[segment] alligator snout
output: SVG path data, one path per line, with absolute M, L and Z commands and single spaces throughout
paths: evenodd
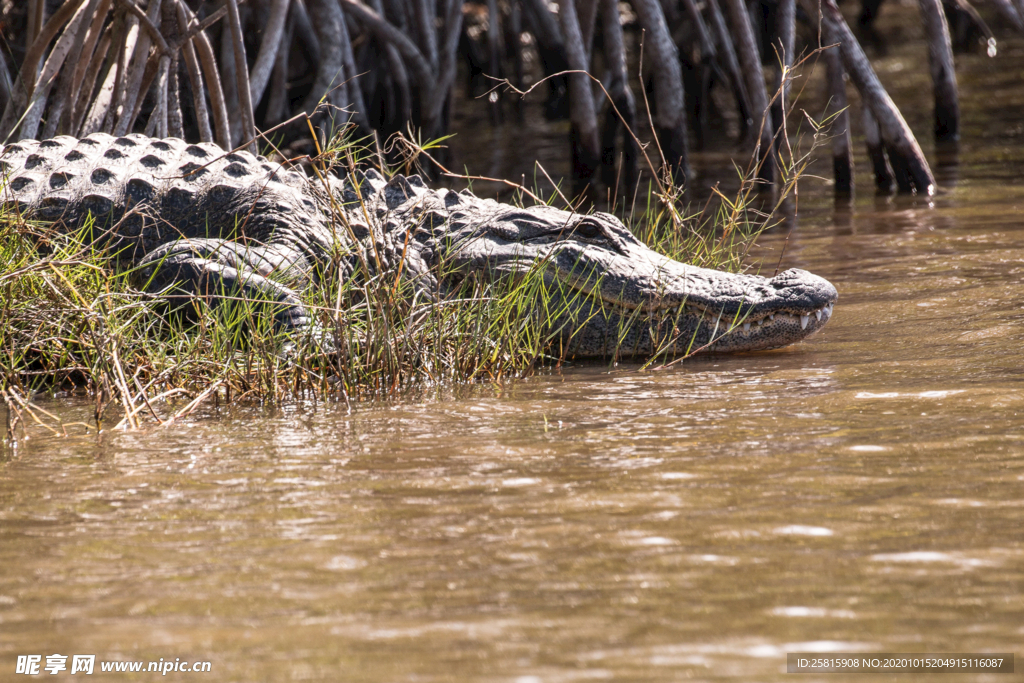
M 793 268 L 782 272 L 769 280 L 773 289 L 784 299 L 789 299 L 795 311 L 813 311 L 818 310 L 825 306 L 832 305 L 837 301 L 838 293 L 836 289 L 828 280 L 802 269 Z
M 762 350 L 782 347 L 801 340 L 817 332 L 830 320 L 838 295 L 836 288 L 826 279 L 801 269 L 790 269 L 766 280 L 767 286 L 757 288 L 763 296 L 759 299 L 753 295 L 745 313 L 741 304 L 723 334 L 708 347 L 712 350 L 726 352 Z

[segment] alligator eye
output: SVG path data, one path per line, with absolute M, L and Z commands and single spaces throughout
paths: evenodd
M 590 239 L 598 238 L 603 236 L 603 232 L 600 226 L 597 222 L 588 219 L 584 219 L 575 226 L 573 232 L 582 237 Z

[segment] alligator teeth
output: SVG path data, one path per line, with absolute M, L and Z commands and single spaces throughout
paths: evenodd
M 768 320 L 771 321 L 773 321 L 775 317 L 775 314 L 769 314 L 768 316 Z
M 743 323 L 742 328 L 745 333 L 748 333 L 750 330 L 751 324 L 750 322 L 747 322 Z
M 833 304 L 828 304 L 825 308 L 825 309 L 830 317 L 831 316 L 833 308 Z
M 820 321 L 822 316 L 822 310 L 817 310 L 814 312 L 816 319 L 816 320 Z
M 809 315 L 803 313 L 800 317 L 801 329 L 806 329 L 809 319 Z

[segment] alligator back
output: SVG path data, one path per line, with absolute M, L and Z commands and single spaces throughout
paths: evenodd
M 0 203 L 17 208 L 27 218 L 63 224 L 69 231 L 81 227 L 91 213 L 95 229 L 110 230 L 115 242 L 128 247 L 129 258 L 136 259 L 160 245 L 181 237 L 198 238 L 207 237 L 266 243 L 285 240 L 296 231 L 308 235 L 322 225 L 324 203 L 303 175 L 246 152 L 227 153 L 211 143 L 189 144 L 179 139 L 152 139 L 138 134 L 118 138 L 99 133 L 80 139 L 64 136 L 44 141 L 28 140 L 8 145 L 0 156 L 0 170 L 5 180 L 0 188 Z

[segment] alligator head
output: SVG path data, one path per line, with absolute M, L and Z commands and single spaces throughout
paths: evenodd
M 698 352 L 738 352 L 777 348 L 802 340 L 823 327 L 830 319 L 838 293 L 827 280 L 802 270 L 790 269 L 771 278 L 710 270 L 672 260 L 643 245 L 616 217 L 603 213 L 580 215 L 545 206 L 520 208 L 451 191 L 444 196 L 447 211 L 442 230 L 434 232 L 427 253 L 441 253 L 457 275 L 488 273 L 488 278 L 524 274 L 541 269 L 549 298 L 547 308 L 556 319 L 549 321 L 559 333 L 562 350 L 570 357 L 649 356 L 661 353 L 674 355 Z

